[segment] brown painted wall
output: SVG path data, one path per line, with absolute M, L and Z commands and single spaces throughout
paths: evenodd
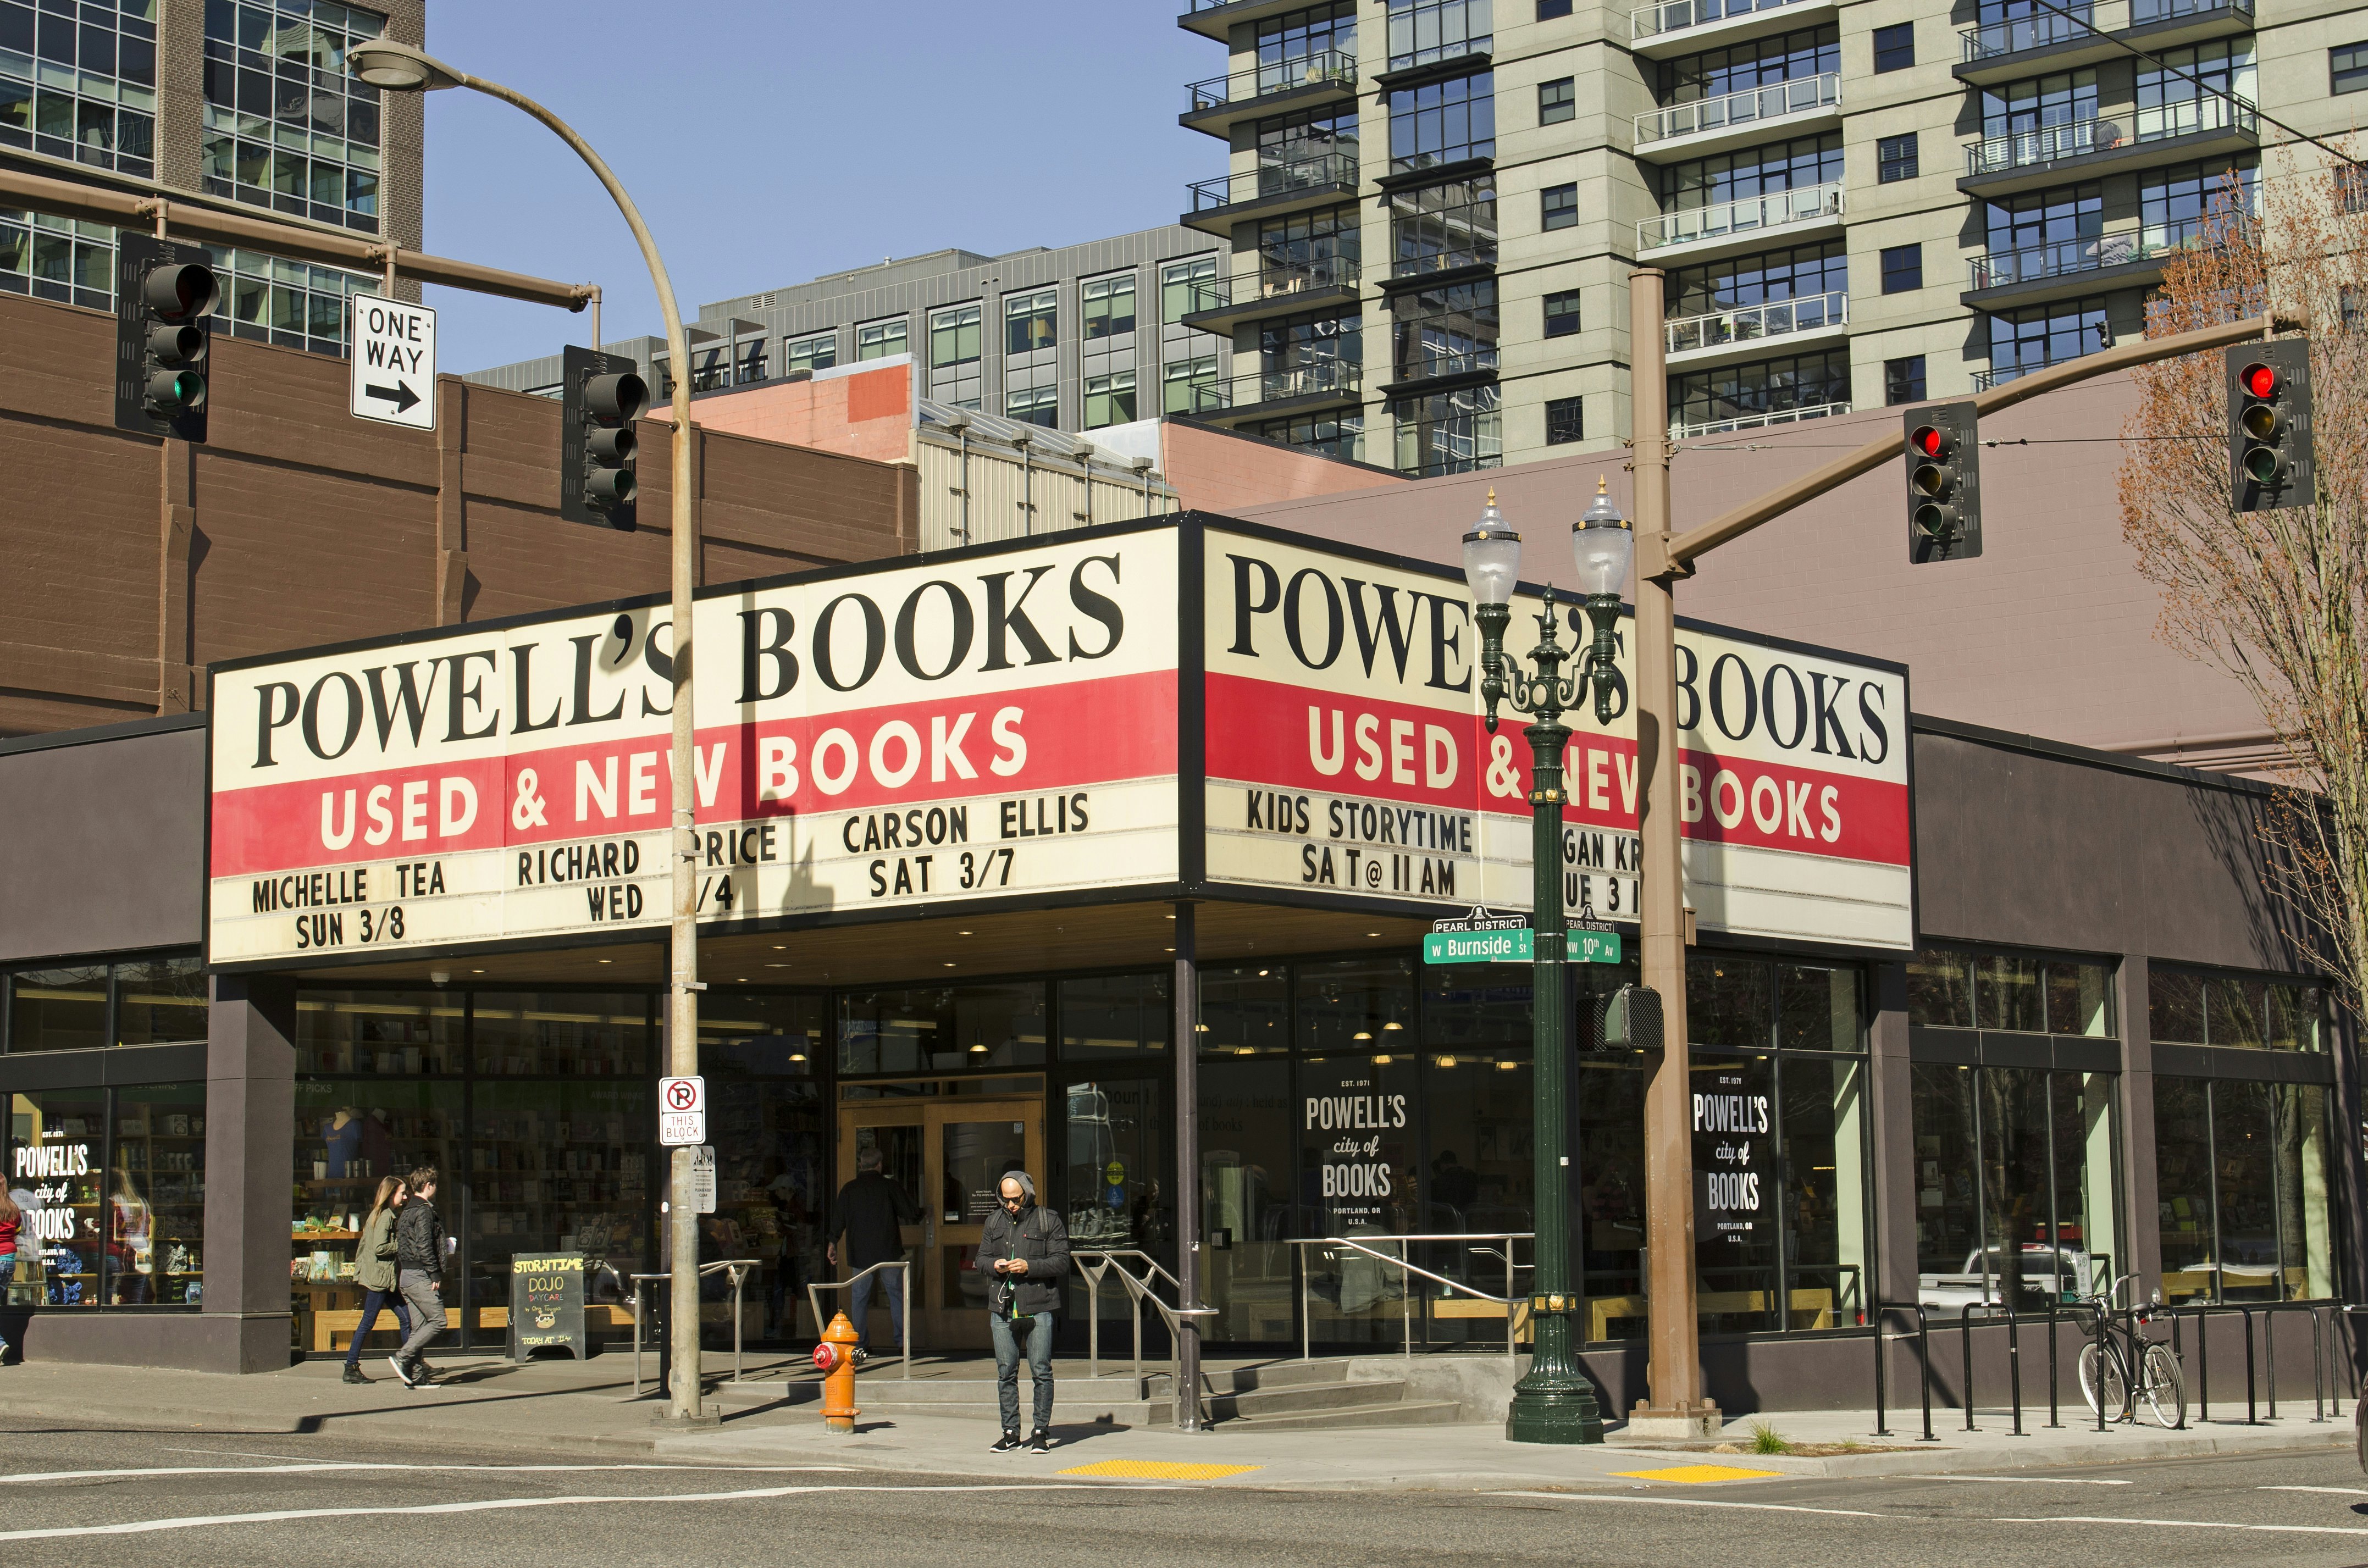
M 643 430 L 638 533 L 566 524 L 557 517 L 558 405 L 549 400 L 442 379 L 438 432 L 404 432 L 349 416 L 346 361 L 216 335 L 208 445 L 193 448 L 115 430 L 111 402 L 112 318 L 95 312 L 0 295 L 0 471 L 11 475 L 12 503 L 0 523 L 0 736 L 47 732 L 198 707 L 206 662 L 666 589 L 669 437 L 663 424 Z M 695 429 L 705 582 L 899 554 L 912 548 L 917 496 L 905 466 Z

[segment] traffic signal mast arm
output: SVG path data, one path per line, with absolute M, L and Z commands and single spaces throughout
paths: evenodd
M 1640 531 L 1636 546 L 1639 577 L 1688 574 L 1693 561 L 1853 479 L 1902 457 L 1907 432 L 1896 430 L 1705 524 L 1664 540 Z M 1971 399 L 1976 415 L 1986 415 L 2065 387 L 2130 368 L 2267 337 L 2274 328 L 2271 318 L 2254 317 L 2165 337 L 2142 339 L 2033 371 Z M 2296 331 L 2305 324 L 2278 317 L 2274 327 Z

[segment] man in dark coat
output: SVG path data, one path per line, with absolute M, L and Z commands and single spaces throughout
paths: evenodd
M 985 1222 L 975 1267 L 989 1278 L 990 1333 L 997 1361 L 1002 1437 L 991 1449 L 1003 1453 L 1024 1446 L 1019 1435 L 1017 1366 L 1024 1346 L 1033 1384 L 1033 1430 L 1024 1444 L 1030 1453 L 1046 1453 L 1052 1446 L 1049 1426 L 1053 1396 L 1051 1359 L 1055 1321 L 1069 1266 L 1069 1239 L 1061 1215 L 1038 1205 L 1035 1186 L 1027 1172 L 1011 1171 L 999 1183 L 1000 1207 Z
M 857 1159 L 858 1174 L 837 1195 L 826 1258 L 833 1266 L 840 1261 L 838 1243 L 845 1241 L 848 1266 L 859 1274 L 850 1290 L 849 1318 L 859 1335 L 867 1335 L 870 1302 L 875 1285 L 885 1293 L 895 1347 L 905 1347 L 906 1281 L 897 1276 L 910 1271 L 891 1269 L 862 1276 L 861 1271 L 877 1264 L 903 1259 L 905 1253 L 900 1227 L 919 1222 L 919 1212 L 912 1199 L 882 1173 L 883 1157 L 876 1145 L 859 1151 Z

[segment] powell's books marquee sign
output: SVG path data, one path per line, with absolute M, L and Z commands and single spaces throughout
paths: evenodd
M 1527 749 L 1513 725 L 1482 729 L 1472 665 L 1477 643 L 1461 579 L 1438 568 L 1191 515 L 703 591 L 697 602 L 696 808 L 702 921 L 780 927 L 910 914 L 1201 893 L 1440 915 L 1473 905 L 1526 910 L 1531 888 Z M 221 966 L 299 964 L 643 934 L 666 920 L 671 630 L 664 599 L 635 600 L 212 667 L 209 960 Z M 1703 928 L 1895 948 L 1911 946 L 1905 677 L 1897 667 L 1698 628 L 1680 632 L 1679 696 L 1688 887 Z M 1636 910 L 1637 749 L 1626 705 L 1608 728 L 1582 714 L 1571 747 L 1564 864 L 1568 904 L 1624 924 Z M 1517 606 L 1511 651 L 1536 636 Z

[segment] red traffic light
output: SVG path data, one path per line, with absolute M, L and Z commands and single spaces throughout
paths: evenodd
M 1910 438 L 1911 447 L 1918 455 L 1928 458 L 1938 458 L 1945 453 L 1948 444 L 1945 433 L 1938 427 L 1930 426 L 1918 428 Z
M 2253 398 L 2267 399 L 2273 397 L 2279 390 L 2279 381 L 2276 371 L 2267 365 L 2256 362 L 2247 365 L 2240 373 L 2239 381 L 2246 393 Z

